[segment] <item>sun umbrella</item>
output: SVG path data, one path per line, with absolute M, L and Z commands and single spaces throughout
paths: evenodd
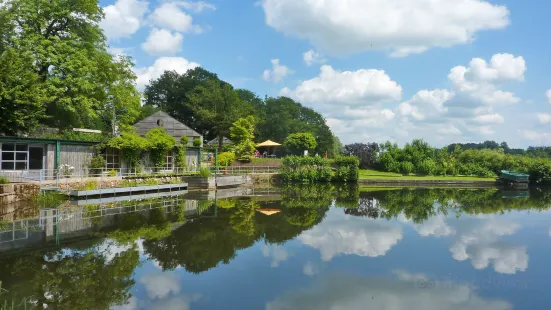
M 278 209 L 257 209 L 257 211 L 266 215 L 271 216 L 271 215 L 279 213 L 281 211 Z
M 261 143 L 256 146 L 259 147 L 270 147 L 281 146 L 281 144 L 274 142 L 270 140 L 268 140 L 266 141 Z

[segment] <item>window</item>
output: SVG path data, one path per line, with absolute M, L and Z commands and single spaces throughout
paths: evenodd
M 28 170 L 28 160 L 29 156 L 28 149 L 28 144 L 22 143 L 2 143 L 1 145 L 0 164 L 1 162 L 0 169 L 5 170 Z
M 174 165 L 174 160 L 173 162 L 174 156 L 173 151 L 172 150 L 168 152 L 166 156 L 165 170 L 172 170 Z
M 106 161 L 107 165 L 106 166 L 107 169 L 119 169 L 120 167 L 121 159 L 120 150 L 112 148 L 106 148 L 101 155 Z

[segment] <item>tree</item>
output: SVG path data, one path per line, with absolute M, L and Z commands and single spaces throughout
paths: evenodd
M 350 144 L 345 146 L 343 152 L 344 155 L 355 156 L 359 158 L 360 162 L 360 168 L 362 169 L 373 168 L 377 161 L 379 150 L 379 145 L 376 143 L 356 143 L 354 144 Z
M 122 126 L 132 123 L 139 114 L 140 99 L 134 87 L 135 76 L 132 70 L 132 64 L 127 57 L 115 58 L 107 52 L 106 39 L 99 25 L 104 16 L 101 8 L 96 0 L 15 0 L 7 2 L 0 10 L 2 19 L 0 28 L 4 34 L 0 36 L 2 53 L 9 51 L 15 55 L 23 55 L 22 61 L 13 63 L 15 72 L 22 73 L 33 82 L 22 80 L 17 84 L 19 92 L 28 91 L 31 95 L 43 92 L 44 96 L 37 96 L 34 102 L 41 105 L 46 116 L 39 120 L 46 125 L 62 129 L 81 127 L 101 129 L 109 128 L 114 114 Z M 6 96 L 13 104 L 19 100 L 17 96 Z
M 230 134 L 232 141 L 236 144 L 233 148 L 234 152 L 238 159 L 250 159 L 253 155 L 256 148 L 255 145 L 254 140 L 255 120 L 253 116 L 249 116 L 245 118 L 241 118 L 234 122 L 230 130 Z
M 309 133 L 296 133 L 288 136 L 285 140 L 284 144 L 287 149 L 291 152 L 296 155 L 301 155 L 304 150 L 313 151 L 317 147 L 317 143 L 315 138 L 313 134 Z
M 157 79 L 151 81 L 145 88 L 144 94 L 145 98 L 145 107 L 163 110 L 174 118 L 206 136 L 209 138 L 215 138 L 210 134 L 211 129 L 210 124 L 203 123 L 203 120 L 197 117 L 194 110 L 193 103 L 188 96 L 197 86 L 204 85 L 208 81 L 214 81 L 223 84 L 227 84 L 219 79 L 217 75 L 202 68 L 198 67 L 179 75 L 176 71 L 166 71 Z
M 40 120 L 44 118 L 45 114 L 44 104 L 47 100 L 44 89 L 38 85 L 39 80 L 38 75 L 33 69 L 31 59 L 28 52 L 17 55 L 14 50 L 0 51 L 0 134 L 11 135 L 25 134 L 30 132 L 38 126 Z
M 208 124 L 219 139 L 219 151 L 222 152 L 223 144 L 223 137 L 229 135 L 231 124 L 251 110 L 245 102 L 241 100 L 230 84 L 222 84 L 216 81 L 209 80 L 203 85 L 197 86 L 193 91 L 188 94 L 188 97 L 193 104 L 192 109 L 196 117 L 204 124 Z

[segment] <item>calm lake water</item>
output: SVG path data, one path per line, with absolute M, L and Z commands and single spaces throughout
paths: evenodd
M 95 309 L 388 309 L 429 310 L 462 309 L 473 310 L 550 309 L 551 257 L 551 190 L 544 189 L 516 192 L 491 189 L 366 189 L 323 185 L 314 187 L 295 187 L 255 191 L 254 196 L 200 201 L 181 196 L 119 203 L 101 206 L 91 205 L 40 211 L 32 220 L 0 223 L 0 302 L 26 303 L 28 309 Z

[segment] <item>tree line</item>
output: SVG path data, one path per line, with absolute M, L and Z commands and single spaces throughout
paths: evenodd
M 41 137 L 86 140 L 102 138 L 72 132 L 72 128 L 99 129 L 108 137 L 116 132 L 132 132 L 132 125 L 158 110 L 164 111 L 203 135 L 208 140 L 218 137 L 229 137 L 232 124 L 240 118 L 252 115 L 255 121 L 255 135 L 258 141 L 270 139 L 282 144 L 289 135 L 296 133 L 310 133 L 316 138 L 316 145 L 312 152 L 337 154 L 339 142 L 327 125 L 322 115 L 289 98 L 283 97 L 260 97 L 247 89 L 236 89 L 228 83 L 219 79 L 217 75 L 202 68 L 197 68 L 181 74 L 169 70 L 147 85 L 143 94 L 137 92 L 132 60 L 129 56 L 114 56 L 109 53 L 105 34 L 98 24 L 104 18 L 104 12 L 96 0 L 12 0 L 0 6 L 0 135 L 30 135 Z M 54 128 L 58 132 L 41 131 L 36 128 Z
M 346 145 L 343 150 L 343 154 L 357 156 L 360 161 L 360 169 L 375 169 L 390 172 L 401 173 L 405 175 L 413 174 L 428 175 L 457 175 L 487 177 L 495 177 L 500 175 L 502 170 L 511 170 L 523 172 L 529 174 L 531 182 L 540 183 L 551 183 L 551 159 L 545 155 L 545 148 L 531 148 L 522 154 L 506 153 L 504 148 L 484 148 L 474 147 L 463 149 L 460 144 L 454 144 L 452 148 L 448 147 L 440 148 L 433 147 L 423 140 L 416 139 L 410 143 L 406 143 L 403 147 L 399 147 L 396 143 L 386 142 L 382 144 L 372 143 L 359 143 Z M 542 154 L 536 153 L 530 153 L 534 150 L 543 150 Z M 507 145 L 503 142 L 500 146 Z M 483 147 L 489 144 L 482 144 Z

